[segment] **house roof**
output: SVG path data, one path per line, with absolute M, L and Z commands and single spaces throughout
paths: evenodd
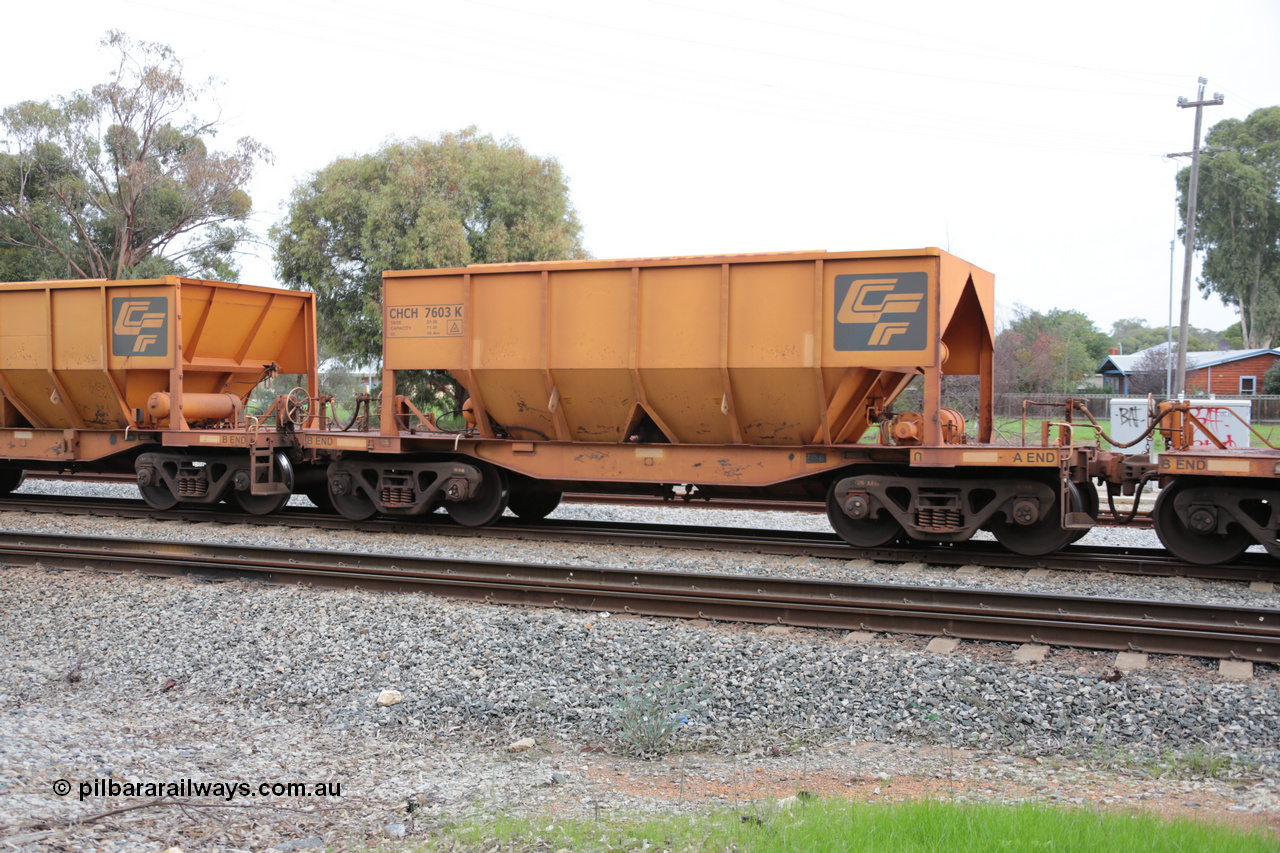
M 1270 354 L 1280 357 L 1280 349 L 1261 349 L 1235 350 L 1187 351 L 1188 370 L 1205 368 L 1240 360 L 1263 354 Z M 1163 354 L 1168 344 L 1161 344 L 1129 355 L 1111 355 L 1098 367 L 1098 372 L 1127 375 L 1135 369 L 1141 361 L 1151 353 Z
M 341 359 L 335 358 L 321 360 L 318 371 L 322 374 L 332 373 L 380 375 L 382 371 L 382 363 L 348 365 Z

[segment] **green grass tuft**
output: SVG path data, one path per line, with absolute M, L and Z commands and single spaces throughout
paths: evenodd
M 1249 832 L 1191 820 L 1168 820 L 1148 815 L 1053 808 L 1040 805 L 956 804 L 927 800 L 896 804 L 851 803 L 843 800 L 799 800 L 788 807 L 772 801 L 756 803 L 743 810 L 718 812 L 701 816 L 587 818 L 568 820 L 541 818 L 517 819 L 507 816 L 446 827 L 419 851 L 638 851 L 774 853 L 788 851 L 841 851 L 875 853 L 993 853 L 997 851 L 1052 851 L 1058 853 L 1082 851 L 1213 851 L 1217 853 L 1275 853 L 1280 843 L 1274 835 L 1261 830 Z

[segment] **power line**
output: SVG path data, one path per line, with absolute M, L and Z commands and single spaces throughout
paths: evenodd
M 785 85 L 754 83 L 733 75 L 629 61 L 619 52 L 605 54 L 576 47 L 568 50 L 550 49 L 547 43 L 507 38 L 489 29 L 485 34 L 485 67 L 515 66 L 521 79 L 529 78 L 668 100 L 820 122 L 828 125 L 864 128 L 869 122 L 908 135 L 1075 151 L 1087 150 L 1146 157 L 1154 145 L 1128 137 L 1081 133 L 1071 128 L 1035 126 L 967 113 L 951 113 L 872 102 L 856 97 L 840 97 Z M 366 10 L 361 20 L 377 22 L 380 16 L 392 24 L 396 35 L 365 33 L 339 19 L 329 23 L 310 21 L 322 31 L 341 32 L 341 39 L 303 32 L 298 27 L 278 28 L 265 22 L 266 15 L 292 24 L 294 16 L 223 3 L 223 10 L 236 10 L 232 18 L 208 14 L 182 9 L 183 14 L 231 23 L 352 48 L 352 38 L 367 35 L 378 40 L 364 49 L 456 67 L 451 57 L 473 64 L 476 54 L 465 39 L 439 38 L 440 32 L 475 35 L 431 18 Z M 415 27 L 429 24 L 437 32 L 430 49 L 426 51 Z M 591 60 L 593 73 L 585 77 L 574 60 Z M 493 50 L 495 44 L 513 46 L 522 53 L 518 58 L 508 50 Z M 631 34 L 649 38 L 651 34 L 620 27 Z M 634 79 L 623 75 L 630 69 L 640 75 Z M 492 8 L 508 8 L 490 3 L 479 3 Z M 906 123 L 892 116 L 907 116 Z M 136 5 L 153 5 L 137 0 Z

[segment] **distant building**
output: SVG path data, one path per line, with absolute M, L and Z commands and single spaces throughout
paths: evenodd
M 1247 350 L 1219 350 L 1195 352 L 1188 351 L 1186 383 L 1188 393 L 1198 395 L 1252 395 L 1261 392 L 1263 377 L 1268 369 L 1280 356 L 1280 349 L 1251 349 Z M 1130 378 L 1145 361 L 1149 365 L 1153 360 L 1148 357 L 1153 353 L 1162 357 L 1167 345 L 1163 344 L 1129 355 L 1110 355 L 1099 367 L 1105 393 L 1130 394 Z
M 340 376 L 352 378 L 360 385 L 376 386 L 382 382 L 382 366 L 378 364 L 347 366 L 337 359 L 327 359 L 321 362 L 319 371 L 322 377 L 333 376 Z

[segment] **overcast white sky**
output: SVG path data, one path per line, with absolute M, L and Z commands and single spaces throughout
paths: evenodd
M 261 167 L 252 189 L 259 233 L 282 217 L 293 185 L 339 156 L 371 152 L 390 138 L 432 137 L 471 125 L 499 137 L 514 136 L 531 152 L 558 157 L 568 177 L 589 252 L 599 258 L 815 249 L 862 250 L 939 246 L 995 273 L 1001 305 L 1084 310 L 1105 331 L 1117 318 L 1137 316 L 1162 325 L 1168 317 L 1171 239 L 1175 238 L 1175 163 L 1162 155 L 1191 149 L 1194 111 L 1176 108 L 1177 96 L 1194 97 L 1200 74 L 1227 104 L 1205 109 L 1205 125 L 1280 103 L 1280 4 L 1276 0 L 1046 3 L 919 0 L 901 3 L 824 0 L 446 0 L 353 2 L 276 0 L 74 0 L 7 6 L 0 106 L 67 93 L 105 79 L 112 58 L 97 45 L 108 28 L 172 45 L 184 59 L 189 78 L 216 76 L 227 141 L 249 134 L 273 148 L 275 164 Z M 1220 329 L 1238 319 L 1216 299 L 1193 297 L 1192 324 Z M 244 281 L 275 282 L 269 249 L 243 261 Z M 1177 245 L 1175 286 L 1181 287 L 1182 245 Z

